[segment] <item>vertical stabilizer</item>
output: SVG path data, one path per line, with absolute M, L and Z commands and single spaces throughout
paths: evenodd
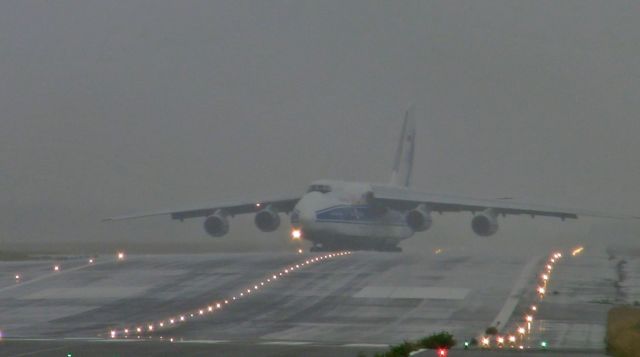
M 398 145 L 395 158 L 391 179 L 391 184 L 399 186 L 409 186 L 412 172 L 413 161 L 415 140 L 415 122 L 413 117 L 414 107 L 410 106 L 405 113 L 401 134 Z

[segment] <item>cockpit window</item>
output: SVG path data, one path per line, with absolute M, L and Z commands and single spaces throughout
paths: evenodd
M 315 192 L 326 193 L 331 192 L 331 187 L 328 185 L 315 184 L 310 186 L 307 192 Z

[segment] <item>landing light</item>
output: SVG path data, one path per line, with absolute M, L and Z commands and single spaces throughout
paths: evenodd
M 302 233 L 300 229 L 294 229 L 291 231 L 291 235 L 292 239 L 297 240 L 301 239 Z

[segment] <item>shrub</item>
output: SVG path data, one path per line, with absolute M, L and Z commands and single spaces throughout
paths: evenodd
M 456 341 L 453 336 L 453 335 L 447 332 L 443 331 L 442 332 L 431 335 L 422 339 L 418 343 L 419 347 L 430 349 L 446 348 L 449 349 L 456 345 Z
M 488 335 L 497 335 L 498 333 L 497 327 L 491 326 L 485 330 L 485 334 Z

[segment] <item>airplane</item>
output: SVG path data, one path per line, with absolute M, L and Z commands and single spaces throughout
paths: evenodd
M 281 225 L 280 213 L 290 215 L 291 240 L 306 240 L 312 243 L 311 251 L 365 250 L 401 252 L 398 244 L 415 233 L 428 230 L 432 225 L 434 213 L 472 212 L 471 229 L 478 236 L 489 237 L 498 231 L 498 218 L 513 215 L 545 216 L 566 219 L 577 219 L 579 215 L 608 218 L 640 218 L 631 216 L 617 216 L 581 210 L 555 208 L 517 202 L 512 199 L 480 199 L 433 193 L 415 190 L 410 187 L 414 157 L 416 127 L 412 107 L 406 111 L 397 148 L 390 183 L 384 184 L 330 180 L 318 180 L 311 183 L 305 194 L 288 197 L 250 201 L 215 203 L 188 209 L 163 211 L 106 218 L 106 222 L 168 214 L 173 219 L 182 221 L 194 218 L 204 218 L 203 226 L 206 233 L 213 237 L 222 237 L 229 232 L 229 218 L 241 214 L 255 214 L 254 223 L 261 232 L 273 232 Z

